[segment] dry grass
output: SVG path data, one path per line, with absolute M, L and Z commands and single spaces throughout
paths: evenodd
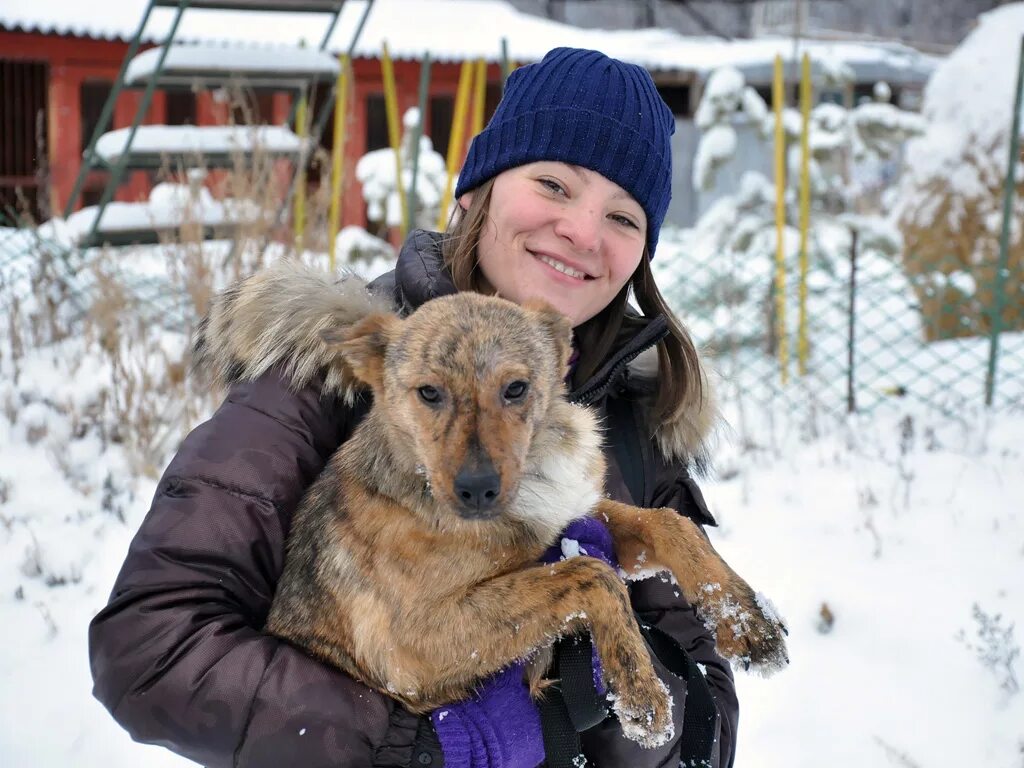
M 193 382 L 188 374 L 190 337 L 216 291 L 278 258 L 298 258 L 288 216 L 279 216 L 291 177 L 292 164 L 258 150 L 250 159 L 237 154 L 230 169 L 209 169 L 202 157 L 189 158 L 189 169 L 165 163 L 157 181 L 190 185 L 193 199 L 207 192 L 215 198 L 245 201 L 256 215 L 237 228 L 224 231 L 230 241 L 205 241 L 201 229 L 185 208 L 183 224 L 157 247 L 94 250 L 69 276 L 67 254 L 39 240 L 23 258 L 31 265 L 29 283 L 5 284 L 0 269 L 0 304 L 9 310 L 4 319 L 5 343 L 0 343 L 0 360 L 17 381 L 20 362 L 29 354 L 69 339 L 81 338 L 80 356 L 99 354 L 111 375 L 97 400 L 88 407 L 54 404 L 70 416 L 75 436 L 97 433 L 105 443 L 122 443 L 135 472 L 152 475 L 160 471 L 189 429 L 219 402 L 221 395 Z M 319 189 L 307 195 L 305 248 L 325 251 L 329 198 L 328 174 L 324 173 Z M 140 281 L 138 265 L 148 259 L 151 266 L 156 252 L 165 261 L 158 277 Z M 252 114 L 252 97 L 238 90 L 230 96 L 234 114 Z M 12 422 L 17 418 L 17 404 L 6 410 Z M 205 172 L 201 182 L 188 170 L 197 168 Z M 321 155 L 315 161 L 329 168 L 329 161 Z
M 989 334 L 992 328 L 1004 188 L 1005 155 L 998 152 L 996 147 L 971 147 L 964 153 L 963 164 L 974 169 L 985 188 L 984 194 L 972 197 L 962 194 L 945 180 L 932 180 L 925 189 L 916 191 L 917 205 L 905 207 L 900 224 L 905 241 L 904 264 L 921 305 L 927 341 Z M 1024 221 L 1024 178 L 1016 184 L 1014 213 L 1017 235 L 1008 252 L 1008 272 L 1003 287 L 1005 303 L 1001 319 L 1002 330 L 1022 330 L 1024 326 L 1024 236 L 1020 222 Z M 977 289 L 969 295 L 951 283 L 934 278 L 964 271 L 972 276 Z M 992 158 L 998 158 L 1001 169 L 992 165 Z

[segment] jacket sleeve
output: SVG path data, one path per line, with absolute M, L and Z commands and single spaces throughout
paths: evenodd
M 409 765 L 419 720 L 389 699 L 261 631 L 283 563 L 285 537 L 294 506 L 351 425 L 352 411 L 333 400 L 321 399 L 313 387 L 294 393 L 273 370 L 254 382 L 236 384 L 217 412 L 188 436 L 160 482 L 151 507 L 131 545 L 108 604 L 90 625 L 89 647 L 95 695 L 136 741 L 158 744 L 206 766 L 392 766 Z
M 719 715 L 712 768 L 731 768 L 734 761 L 739 706 L 730 665 L 716 653 L 713 638 L 693 609 L 666 577 L 657 576 L 631 584 L 630 590 L 634 609 L 642 621 L 660 629 L 676 640 L 702 669 Z M 655 669 L 670 690 L 674 703 L 675 738 L 667 745 L 655 749 L 644 749 L 623 737 L 615 719 L 611 717 L 582 735 L 584 751 L 598 768 L 658 768 L 679 763 L 681 746 L 680 739 L 685 711 L 686 682 L 666 668 L 652 651 Z M 696 486 L 683 467 L 677 467 L 675 471 L 656 484 L 651 505 L 673 507 L 701 524 L 713 521 Z

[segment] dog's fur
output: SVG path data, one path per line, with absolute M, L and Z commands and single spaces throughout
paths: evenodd
M 766 603 L 717 555 L 699 527 L 672 509 L 640 509 L 603 498 L 604 461 L 599 428 L 593 411 L 567 402 L 563 378 L 570 352 L 570 322 L 546 305 L 519 305 L 470 293 L 432 300 L 404 320 L 381 308 L 350 285 L 340 293 L 323 279 L 294 267 L 278 266 L 219 297 L 196 342 L 200 361 L 225 379 L 255 375 L 278 363 L 300 384 L 325 367 L 327 387 L 349 394 L 359 383 L 372 389 L 374 405 L 349 440 L 340 447 L 300 504 L 292 524 L 285 565 L 267 622 L 267 629 L 397 699 L 417 713 L 468 697 L 481 678 L 551 645 L 557 637 L 586 628 L 595 640 L 615 710 L 628 737 L 650 747 L 671 738 L 671 699 L 653 667 L 635 623 L 622 575 L 633 578 L 669 569 L 684 595 L 704 616 L 723 656 L 774 669 L 785 664 L 784 627 Z M 612 535 L 622 574 L 597 559 L 582 557 L 540 566 L 538 558 L 570 521 L 591 513 L 605 521 Z M 694 435 L 697 421 L 689 417 L 662 445 Z M 494 480 L 487 493 L 466 490 L 467 478 Z M 286 323 L 276 314 L 282 302 L 295 309 Z

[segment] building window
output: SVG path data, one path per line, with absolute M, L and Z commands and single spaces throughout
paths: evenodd
M 102 111 L 112 89 L 112 84 L 107 81 L 85 81 L 80 85 L 81 147 L 83 152 L 87 149 L 101 116 Z M 105 130 L 110 130 L 109 122 Z
M 487 84 L 486 91 L 484 117 L 484 126 L 486 126 L 495 112 L 503 94 L 500 82 Z
M 454 109 L 454 97 L 447 95 L 431 96 L 429 103 L 429 135 L 433 144 L 435 151 L 443 157 L 447 157 L 453 123 Z
M 385 99 L 384 94 L 369 94 L 366 101 L 366 152 L 384 148 L 390 145 L 388 133 Z
M 233 125 L 274 125 L 274 92 L 261 90 L 257 91 L 243 91 L 243 92 L 232 98 L 232 106 L 231 119 Z
M 678 117 L 687 117 L 691 116 L 690 103 L 690 85 L 658 85 L 657 90 L 674 115 Z
M 0 213 L 5 221 L 27 213 L 37 221 L 42 218 L 46 208 L 46 161 L 48 69 L 46 63 L 6 60 L 0 59 L 0 155 Z
M 165 93 L 165 124 L 174 126 L 193 125 L 197 124 L 196 94 L 190 90 L 172 90 Z

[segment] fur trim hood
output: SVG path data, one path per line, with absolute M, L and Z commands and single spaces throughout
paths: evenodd
M 351 274 L 335 282 L 324 272 L 311 269 L 296 262 L 282 260 L 217 294 L 197 330 L 193 347 L 193 370 L 219 386 L 228 386 L 236 381 L 254 379 L 273 367 L 282 365 L 282 373 L 297 389 L 323 376 L 323 389 L 351 403 L 358 386 L 344 364 L 328 348 L 319 335 L 326 328 L 353 324 L 368 314 L 381 311 L 407 314 L 427 300 L 456 292 L 440 258 L 440 234 L 417 231 L 410 236 L 398 260 L 397 269 L 368 284 Z M 710 442 L 719 419 L 711 381 L 702 364 L 704 403 L 700 409 L 678 408 L 672 418 L 655 427 L 655 439 L 665 459 L 706 464 Z M 623 390 L 637 397 L 653 397 L 657 387 L 658 369 L 657 349 L 651 345 L 624 366 L 620 361 L 630 353 L 622 346 L 595 377 L 607 376 L 607 390 Z M 642 334 L 656 340 L 662 336 L 646 324 L 661 325 L 665 320 L 636 318 Z
M 313 270 L 296 262 L 280 260 L 271 266 L 239 282 L 217 295 L 197 329 L 193 345 L 192 367 L 197 374 L 212 379 L 213 384 L 226 387 L 238 381 L 255 379 L 274 366 L 281 365 L 284 377 L 298 390 L 322 374 L 324 391 L 338 395 L 351 402 L 358 387 L 347 367 L 331 352 L 320 333 L 332 327 L 352 325 L 371 313 L 394 311 L 391 297 L 374 294 L 361 279 L 351 275 L 334 283 L 325 272 Z

